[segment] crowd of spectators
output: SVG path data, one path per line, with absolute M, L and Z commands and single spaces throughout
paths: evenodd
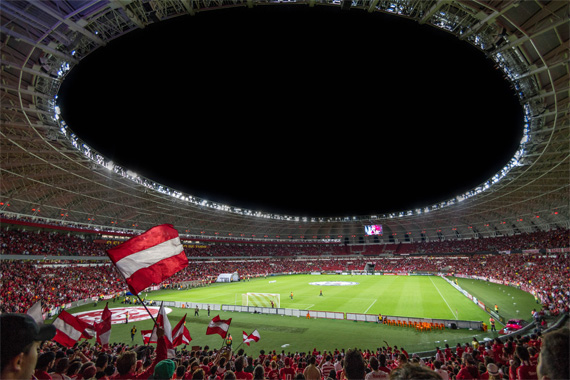
M 361 271 L 367 263 L 374 263 L 376 270 L 393 273 L 430 272 L 475 277 L 520 287 L 534 294 L 546 309 L 554 314 L 570 311 L 570 258 L 567 252 L 548 253 L 542 252 L 523 253 L 438 255 L 438 253 L 461 252 L 468 250 L 484 251 L 477 241 L 456 241 L 419 244 L 430 255 L 379 257 L 360 255 L 340 257 L 335 253 L 347 247 L 317 246 L 313 247 L 242 244 L 221 244 L 188 250 L 192 264 L 167 281 L 173 283 L 196 281 L 214 281 L 218 274 L 238 272 L 243 278 L 285 273 Z M 535 371 L 542 341 L 541 333 L 528 337 L 511 337 L 504 343 L 498 341 L 437 349 L 437 354 L 431 358 L 410 357 L 402 348 L 386 346 L 376 352 L 355 350 L 328 352 L 293 353 L 277 352 L 250 356 L 241 350 L 225 358 L 216 350 L 178 350 L 171 378 L 200 379 L 249 378 L 278 379 L 282 369 L 288 368 L 300 379 L 347 380 L 352 372 L 367 379 L 418 377 L 450 379 L 519 379 L 517 373 Z M 105 254 L 106 245 L 70 234 L 5 230 L 1 231 L 1 254 L 23 254 L 39 256 L 36 260 L 5 260 L 0 262 L 0 313 L 24 312 L 41 298 L 44 310 L 81 299 L 120 294 L 126 290 L 126 285 L 109 262 L 86 263 L 57 261 L 46 259 L 52 256 L 76 255 L 81 256 L 100 256 Z M 136 346 L 116 344 L 106 351 L 87 342 L 71 350 L 65 350 L 53 342 L 46 342 L 40 350 L 37 375 L 60 379 L 121 378 L 121 358 L 125 352 L 135 352 L 138 359 L 135 372 L 130 378 L 149 371 L 152 355 Z M 527 249 L 568 248 L 568 241 L 559 230 L 502 238 L 508 240 L 485 239 L 493 250 L 504 251 Z M 218 259 L 228 255 L 232 260 Z
M 553 314 L 568 311 L 570 303 L 570 259 L 567 254 L 543 255 L 501 254 L 503 255 L 475 255 L 467 257 L 443 257 L 431 256 L 377 259 L 372 261 L 363 259 L 318 258 L 298 260 L 291 258 L 269 259 L 194 261 L 184 270 L 177 273 L 166 281 L 164 285 L 189 282 L 214 282 L 219 273 L 231 273 L 238 272 L 241 278 L 249 278 L 284 273 L 299 273 L 362 270 L 367 263 L 374 263 L 377 271 L 397 273 L 418 272 L 442 272 L 453 275 L 470 276 L 519 287 L 535 295 L 545 308 Z M 44 306 L 44 311 L 76 300 L 116 294 L 126 291 L 126 285 L 110 263 L 81 266 L 76 264 L 62 265 L 54 265 L 42 260 L 38 262 L 5 260 L 0 263 L 1 282 L 0 293 L 0 312 L 24 312 L 40 298 Z
M 416 354 L 409 355 L 403 347 L 385 345 L 374 351 L 355 348 L 321 352 L 316 348 L 303 352 L 293 352 L 277 351 L 253 353 L 251 348 L 237 348 L 232 351 L 231 346 L 214 349 L 207 347 L 195 347 L 179 346 L 167 360 L 164 339 L 160 338 L 156 347 L 112 343 L 107 349 L 86 341 L 70 349 L 66 349 L 51 341 L 44 342 L 39 349 L 35 375 L 36 379 L 66 379 L 73 380 L 96 379 L 208 379 L 217 380 L 227 379 L 268 380 L 364 380 L 387 379 L 431 379 L 454 380 L 471 379 L 512 380 L 538 379 L 545 376 L 551 379 L 568 379 L 568 328 L 562 328 L 542 335 L 538 333 L 527 336 L 510 336 L 504 343 L 498 339 L 480 344 L 474 337 L 473 342 L 453 346 L 435 347 L 435 355 L 421 358 Z
M 188 257 L 243 257 L 288 257 L 309 256 L 313 257 L 332 256 L 360 256 L 371 257 L 386 254 L 441 254 L 454 253 L 511 252 L 515 251 L 566 248 L 570 247 L 570 229 L 557 229 L 548 231 L 539 231 L 508 236 L 473 239 L 463 239 L 423 242 L 377 244 L 363 245 L 323 244 L 301 244 L 221 243 L 202 245 L 186 245 L 185 250 Z M 5 255 L 13 254 L 26 255 L 59 256 L 105 256 L 105 251 L 119 242 L 108 240 L 102 240 L 93 235 L 79 235 L 66 232 L 29 231 L 12 228 L 1 228 L 0 233 L 0 254 Z

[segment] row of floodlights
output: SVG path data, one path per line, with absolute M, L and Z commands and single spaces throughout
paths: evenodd
M 425 214 L 429 212 L 460 203 L 485 191 L 505 177 L 511 169 L 521 165 L 521 161 L 524 155 L 524 146 L 528 140 L 528 122 L 525 126 L 525 136 L 521 141 L 521 146 L 507 165 L 486 182 L 471 190 L 446 201 L 422 208 L 380 215 L 370 215 L 363 217 L 354 216 L 350 217 L 333 217 L 329 218 L 307 217 L 280 215 L 231 206 L 203 199 L 174 190 L 143 177 L 108 160 L 79 139 L 68 127 L 64 120 L 60 116 L 59 107 L 55 106 L 56 114 L 54 118 L 59 124 L 59 132 L 70 141 L 71 145 L 81 152 L 88 159 L 100 166 L 140 185 L 183 202 L 187 202 L 197 206 L 210 208 L 218 211 L 234 213 L 239 215 L 278 220 L 285 220 L 301 222 L 324 222 L 329 221 L 346 222 L 367 219 L 388 219 Z

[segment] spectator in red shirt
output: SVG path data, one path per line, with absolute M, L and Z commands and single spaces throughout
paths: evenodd
M 235 373 L 236 379 L 251 380 L 253 379 L 253 375 L 250 373 L 244 371 L 245 363 L 245 359 L 243 356 L 239 356 L 235 361 L 234 366 L 235 364 Z
M 51 369 L 55 361 L 56 354 L 52 351 L 48 351 L 40 355 L 37 361 L 36 368 L 34 375 L 35 378 L 39 380 L 50 380 L 53 378 L 48 373 Z
M 280 379 L 283 380 L 293 380 L 295 377 L 295 371 L 291 366 L 291 358 L 287 357 L 286 357 L 284 361 L 285 366 L 283 367 L 285 368 L 280 369 Z
M 127 379 L 132 380 L 147 379 L 154 373 L 154 369 L 157 364 L 163 360 L 167 359 L 167 351 L 166 342 L 164 336 L 164 329 L 158 327 L 157 331 L 158 343 L 157 341 L 156 357 L 152 364 L 143 373 L 136 373 L 137 355 L 134 351 L 124 352 L 117 360 L 116 365 L 118 374 L 113 376 L 112 379 L 117 380 L 125 380 Z
M 463 362 L 464 366 L 459 372 L 456 377 L 457 380 L 468 380 L 479 379 L 479 373 L 475 361 L 471 355 L 464 353 L 463 356 Z
M 530 356 L 526 347 L 522 346 L 517 346 L 515 351 L 516 355 L 519 359 L 521 361 L 521 365 L 517 369 L 516 374 L 517 372 L 517 380 L 538 380 L 536 367 L 530 363 Z

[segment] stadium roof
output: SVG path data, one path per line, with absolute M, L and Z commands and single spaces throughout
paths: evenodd
M 380 241 L 434 239 L 508 234 L 569 225 L 569 80 L 568 71 L 569 9 L 566 1 L 310 1 L 186 1 L 180 0 L 136 1 L 9 1 L 1 3 L 2 83 L 0 208 L 5 214 L 104 229 L 120 228 L 143 230 L 162 223 L 171 223 L 182 233 L 201 238 L 318 241 L 360 242 L 363 236 L 363 225 L 382 224 L 385 232 Z M 73 67 L 100 48 L 127 34 L 157 23 L 210 10 L 266 6 L 285 7 L 282 3 L 306 7 L 333 7 L 350 12 L 369 12 L 401 17 L 442 30 L 477 48 L 499 67 L 521 104 L 524 114 L 523 137 L 513 156 L 505 166 L 480 184 L 437 203 L 372 215 L 329 216 L 269 213 L 208 200 L 138 175 L 129 168 L 115 164 L 76 135 L 59 113 L 57 97 L 63 81 Z

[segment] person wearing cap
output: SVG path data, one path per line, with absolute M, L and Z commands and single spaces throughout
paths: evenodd
M 10 313 L 0 315 L 0 349 L 1 351 L 0 378 L 5 379 L 30 379 L 34 372 L 38 357 L 37 351 L 42 341 L 51 340 L 55 335 L 56 331 L 55 326 L 48 324 L 38 325 L 32 317 L 26 314 Z
M 482 373 L 482 377 L 486 374 L 485 378 L 491 380 L 499 380 L 502 378 L 501 377 L 498 366 L 494 363 L 488 363 L 486 369 L 487 367 L 487 372 L 483 374 Z
M 172 379 L 176 369 L 176 365 L 174 361 L 169 359 L 166 359 L 161 361 L 155 366 L 154 370 L 153 375 L 147 379 L 160 380 L 168 380 Z

